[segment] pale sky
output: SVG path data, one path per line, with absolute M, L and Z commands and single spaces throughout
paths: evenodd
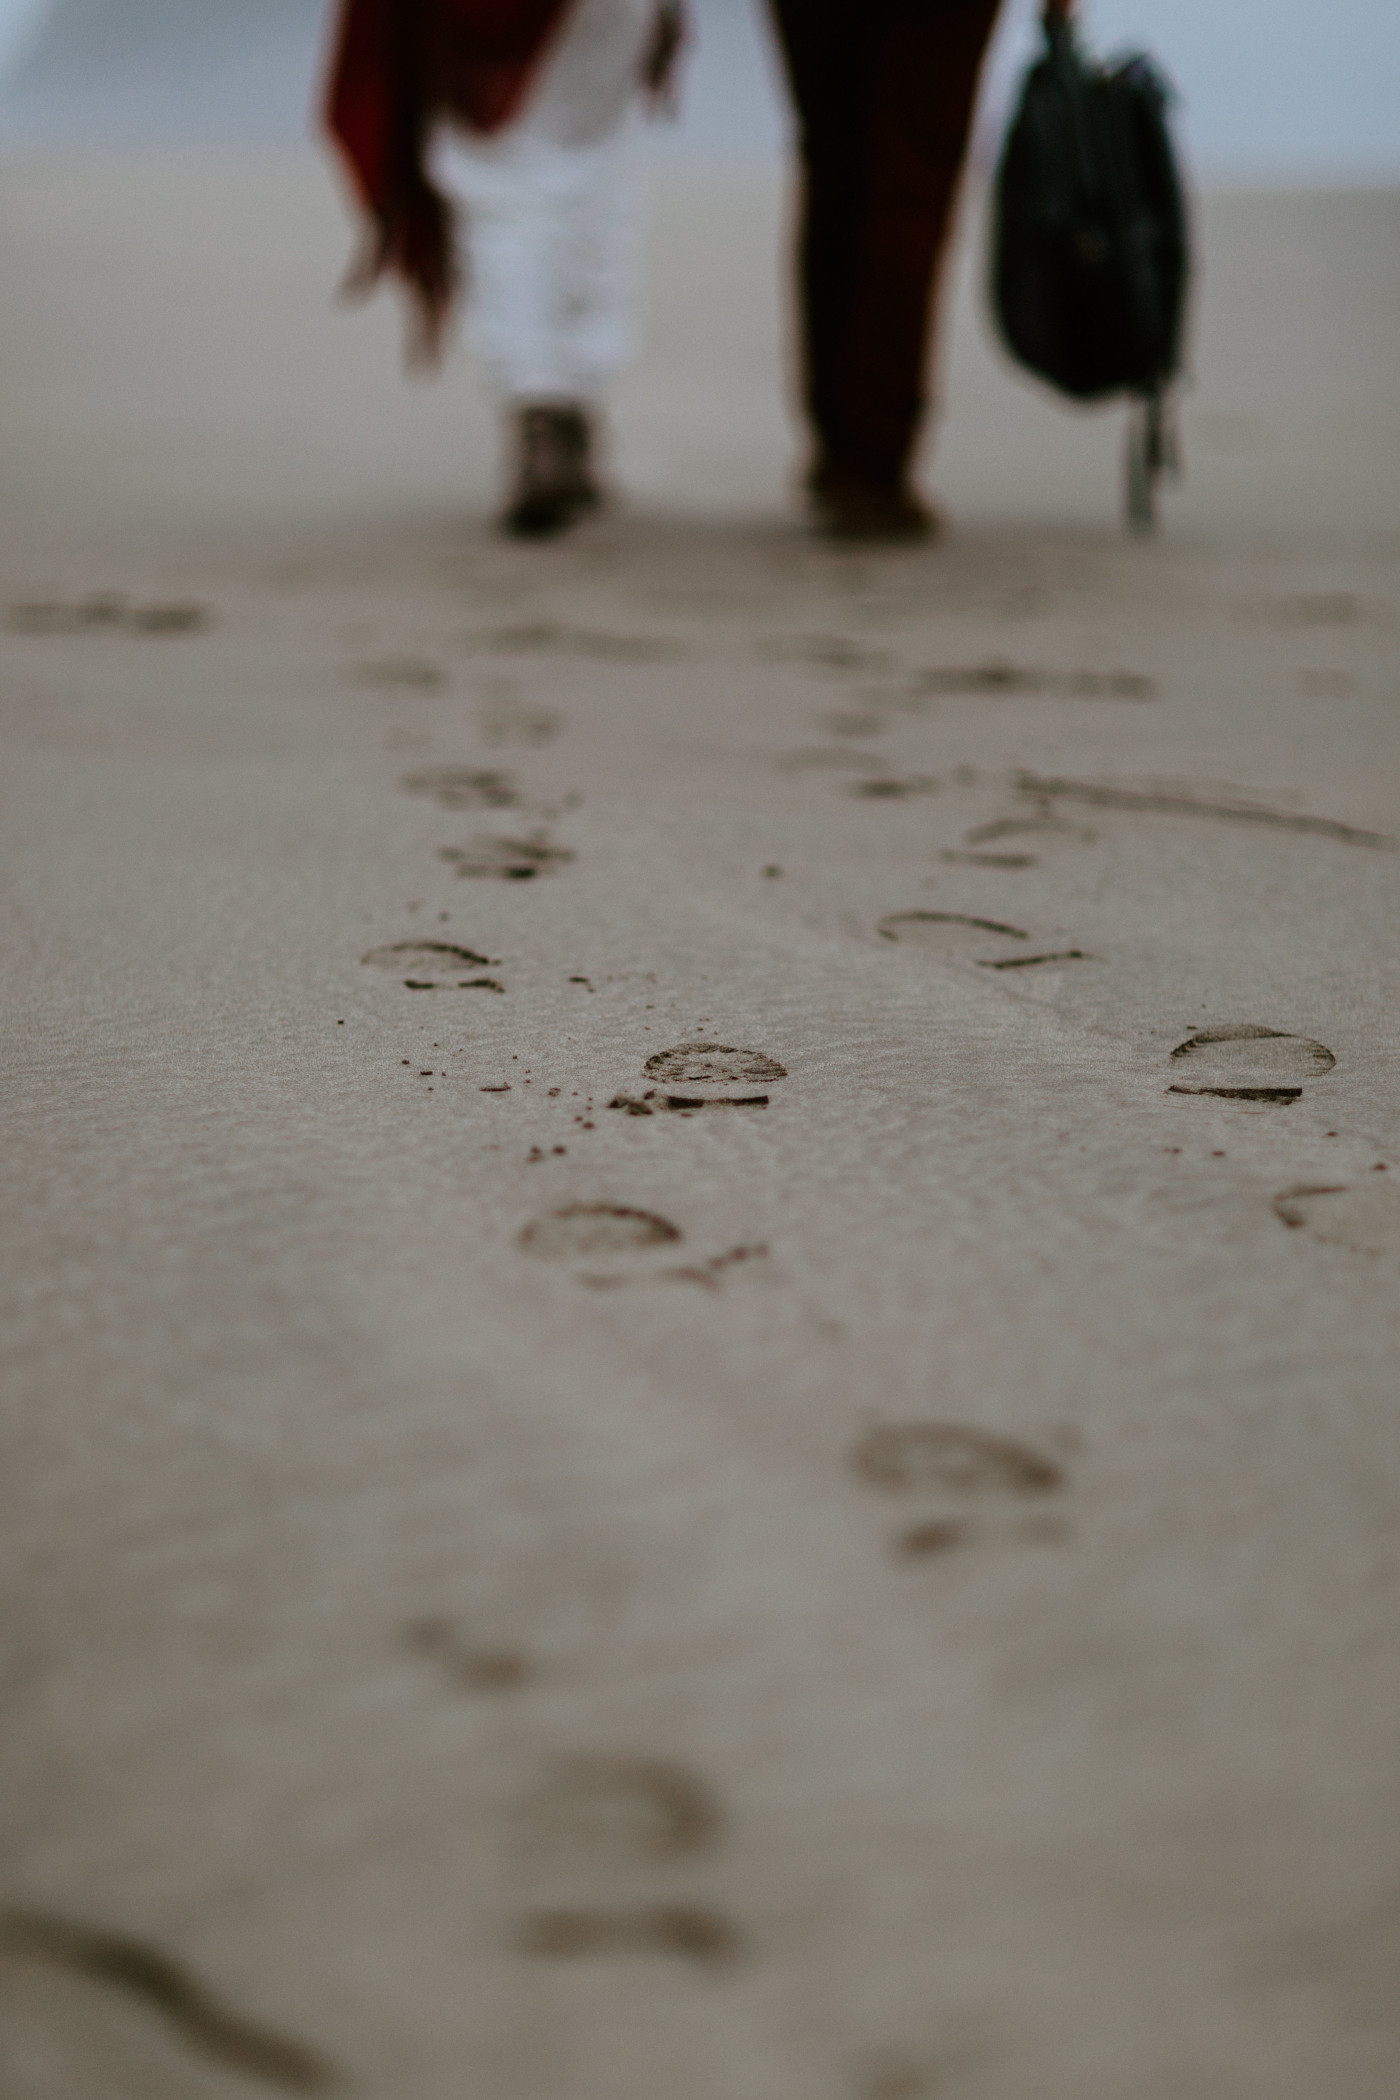
M 1138 44 L 1160 57 L 1182 93 L 1182 126 L 1202 172 L 1286 176 L 1291 170 L 1337 179 L 1357 175 L 1400 182 L 1400 0 L 1081 0 L 1081 11 L 1095 45 L 1106 52 Z M 1014 5 L 1014 13 L 1034 16 L 1035 8 Z
M 45 0 L 0 0 L 0 65 L 4 64 L 23 39 L 32 24 L 44 10 Z
M 1140 45 L 1158 56 L 1181 90 L 1180 124 L 1193 167 L 1205 179 L 1400 182 L 1400 0 L 1126 0 L 1080 0 L 1089 36 L 1102 51 Z M 692 0 L 701 22 L 690 113 L 678 143 L 684 150 L 725 154 L 773 152 L 781 122 L 753 25 L 761 0 Z M 1032 43 L 1036 0 L 1008 0 L 992 97 L 1001 101 Z M 19 55 L 47 11 L 51 0 L 0 0 L 0 72 Z M 132 121 L 158 131 L 177 117 L 157 100 Z M 178 116 L 181 136 L 199 135 L 197 87 Z M 100 105 L 104 82 L 84 83 L 85 109 Z M 303 101 L 285 96 L 282 106 L 299 122 Z M 195 37 L 200 10 L 190 6 Z M 107 0 L 115 16 L 125 0 Z

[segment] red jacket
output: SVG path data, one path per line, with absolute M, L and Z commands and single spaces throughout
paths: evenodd
M 484 133 L 496 130 L 517 111 L 541 57 L 570 0 L 342 0 L 329 87 L 327 122 L 372 221 L 374 237 L 355 279 L 366 286 L 388 270 L 403 278 L 418 302 L 422 350 L 434 349 L 458 282 L 452 207 L 429 179 L 424 159 L 435 122 L 449 115 Z

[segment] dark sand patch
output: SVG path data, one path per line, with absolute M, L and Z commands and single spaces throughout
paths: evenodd
M 743 1954 L 743 1938 L 737 1926 L 722 1913 L 703 1905 L 670 1904 L 619 1909 L 585 1908 L 548 1909 L 529 1913 L 519 1921 L 516 1937 L 517 1950 L 527 1957 L 551 1959 L 669 1957 L 684 1959 L 709 1968 L 732 1967 Z
M 359 663 L 351 667 L 346 675 L 352 684 L 374 690 L 395 690 L 424 691 L 437 690 L 447 683 L 447 674 L 443 666 L 430 659 L 411 655 L 399 655 Z
M 615 664 L 653 664 L 679 660 L 687 654 L 684 644 L 673 637 L 603 630 L 548 621 L 531 621 L 478 630 L 459 638 L 462 648 L 506 655 L 530 655 L 547 654 Z
M 901 775 L 880 774 L 852 784 L 849 792 L 864 799 L 881 800 L 901 800 L 931 795 L 938 792 L 940 784 L 934 776 L 921 774 Z
M 290 2092 L 326 2092 L 337 2088 L 341 2081 L 326 2060 L 310 2048 L 253 2023 L 226 2007 L 182 1962 L 149 1943 L 124 1934 L 40 1913 L 14 1912 L 0 1922 L 0 1958 L 39 1963 L 136 1998 L 160 2018 L 197 2054 L 230 2070 Z
M 1053 697 L 1143 701 L 1155 698 L 1157 690 L 1155 679 L 1128 669 L 1058 671 L 1041 666 L 1019 665 L 1004 659 L 992 659 L 977 665 L 931 667 L 915 673 L 911 690 L 917 695 L 935 697 L 1016 697 L 1042 695 Z
M 149 637 L 178 637 L 203 632 L 212 624 L 212 613 L 206 605 L 196 602 L 136 604 L 119 593 L 96 592 L 74 601 L 34 601 L 15 604 L 9 610 L 6 624 L 13 633 L 41 637 L 88 635 L 116 632 Z
M 403 1639 L 410 1651 L 438 1664 L 457 1689 L 472 1693 L 496 1694 L 520 1690 L 530 1682 L 534 1674 L 528 1658 L 518 1650 L 485 1646 L 472 1642 L 451 1620 L 427 1617 L 413 1622 L 404 1628 Z

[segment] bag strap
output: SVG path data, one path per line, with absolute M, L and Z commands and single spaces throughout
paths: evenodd
M 1077 23 L 1075 0 L 1042 0 L 1040 21 L 1047 48 L 1053 53 L 1068 54 L 1075 44 Z
M 1180 448 L 1173 402 L 1160 383 L 1144 395 L 1135 398 L 1130 405 L 1125 452 L 1126 513 L 1130 531 L 1140 535 L 1150 534 L 1156 527 L 1156 485 L 1164 475 L 1178 480 L 1182 473 Z

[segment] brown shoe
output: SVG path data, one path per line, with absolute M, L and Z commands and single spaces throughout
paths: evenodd
M 516 415 L 517 468 L 514 489 L 502 522 L 504 529 L 521 537 L 547 537 L 568 529 L 585 511 L 597 507 L 602 498 L 592 468 L 592 429 L 588 415 L 581 406 L 544 404 L 522 407 Z
M 809 477 L 807 486 L 818 518 L 819 528 L 829 536 L 845 540 L 913 542 L 933 538 L 943 529 L 939 514 L 905 485 L 869 481 L 858 477 L 836 473 L 819 465 Z

